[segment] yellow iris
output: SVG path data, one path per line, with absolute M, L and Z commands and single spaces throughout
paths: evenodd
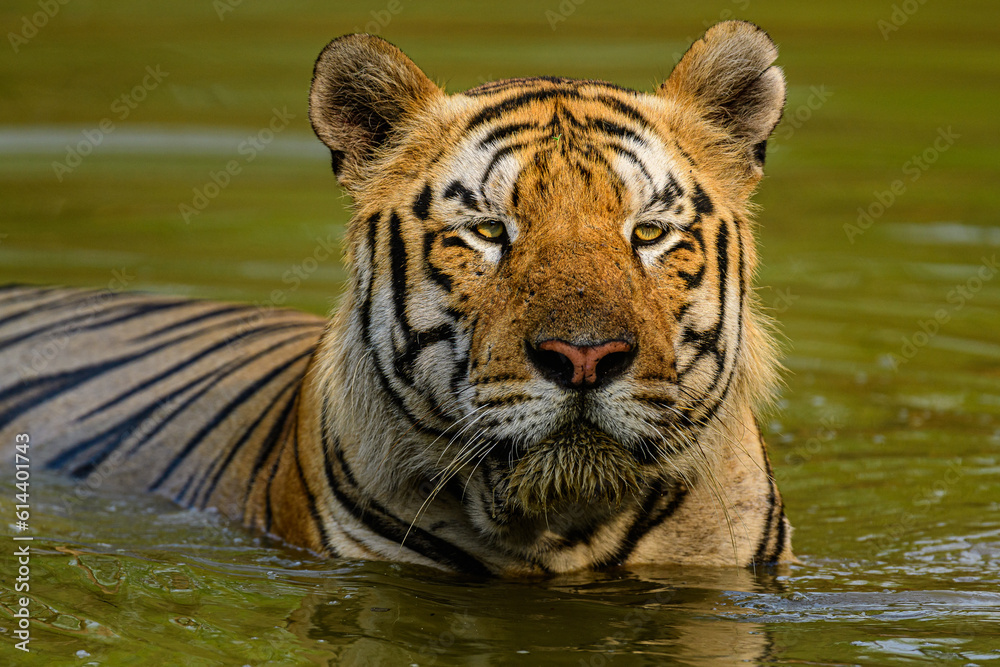
M 633 231 L 633 236 L 636 241 L 643 243 L 650 243 L 657 240 L 664 234 L 664 230 L 660 227 L 650 224 L 640 224 L 635 227 Z
M 506 229 L 503 223 L 494 220 L 481 222 L 476 225 L 474 229 L 477 234 L 487 240 L 496 241 L 504 237 L 506 233 Z

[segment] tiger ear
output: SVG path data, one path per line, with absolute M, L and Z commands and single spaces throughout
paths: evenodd
M 341 183 L 350 189 L 364 181 L 369 174 L 371 164 L 380 151 L 392 144 L 395 135 L 406 122 L 443 92 L 399 49 L 381 38 L 365 34 L 352 34 L 335 39 L 326 46 L 316 61 L 310 92 L 309 117 L 315 133 L 331 151 L 334 172 Z
M 711 121 L 723 127 L 745 152 L 753 170 L 758 177 L 762 174 L 767 140 L 781 118 L 785 100 L 785 81 L 781 68 L 771 65 L 778 55 L 777 47 L 765 31 L 751 23 L 743 21 L 725 21 L 712 26 L 702 38 L 692 45 L 658 91 L 663 96 L 690 101 Z

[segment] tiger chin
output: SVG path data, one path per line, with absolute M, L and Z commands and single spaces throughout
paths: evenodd
M 83 478 L 149 489 L 193 507 L 216 507 L 238 521 L 324 555 L 404 561 L 475 574 L 548 573 L 635 564 L 760 565 L 792 560 L 790 531 L 755 416 L 771 397 L 777 364 L 768 322 L 759 311 L 752 287 L 757 259 L 749 199 L 763 172 L 766 142 L 781 117 L 786 88 L 769 35 L 748 22 L 718 23 L 690 48 L 664 83 L 653 93 L 634 92 L 605 82 L 548 77 L 502 80 L 449 96 L 388 41 L 369 35 L 349 35 L 330 42 L 315 64 L 309 115 L 316 134 L 331 151 L 333 171 L 355 202 L 345 244 L 350 283 L 330 323 L 286 310 L 256 315 L 252 328 L 226 304 L 117 295 L 104 305 L 133 310 L 99 316 L 93 342 L 83 333 L 72 338 L 68 351 L 83 356 L 117 341 L 145 365 L 81 374 L 88 387 L 61 407 L 77 415 L 72 429 L 52 430 L 49 466 Z M 227 375 L 228 388 L 184 382 L 185 366 L 169 377 L 154 357 L 171 353 L 239 366 L 239 381 Z M 139 441 L 112 427 L 159 402 L 172 386 L 174 404 Z M 74 299 L 22 290 L 0 298 L 3 317 L 34 299 L 50 304 L 36 318 L 60 318 Z M 17 403 L 14 391 L 0 391 L 0 422 L 9 430 L 38 406 Z M 65 378 L 61 357 L 39 375 Z

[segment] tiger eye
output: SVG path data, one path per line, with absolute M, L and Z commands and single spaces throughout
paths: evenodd
M 664 234 L 664 230 L 660 227 L 650 224 L 640 224 L 635 227 L 633 231 L 633 236 L 634 240 L 643 243 L 651 243 L 657 240 Z
M 504 223 L 494 220 L 478 223 L 474 228 L 476 233 L 486 240 L 495 241 L 501 240 L 506 234 L 506 229 Z

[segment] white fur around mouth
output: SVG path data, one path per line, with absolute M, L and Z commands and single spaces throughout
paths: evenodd
M 601 503 L 615 508 L 629 498 L 638 496 L 643 486 L 643 475 L 638 461 L 625 447 L 605 433 L 582 421 L 561 429 L 530 448 L 515 464 L 506 479 L 505 495 L 508 503 L 529 515 L 540 514 L 557 507 L 573 503 Z

